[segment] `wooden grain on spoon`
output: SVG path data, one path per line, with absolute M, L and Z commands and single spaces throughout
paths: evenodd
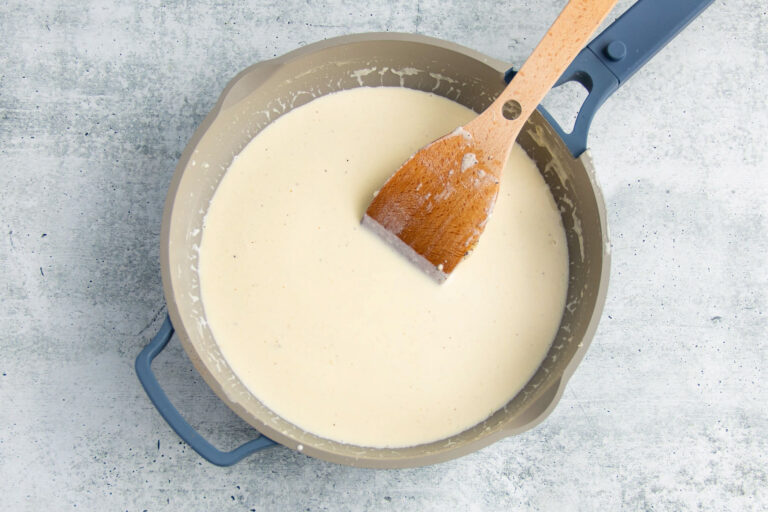
M 546 94 L 585 45 L 617 0 L 570 0 L 529 58 L 501 94 L 483 113 L 462 127 L 419 150 L 379 190 L 367 210 L 362 222 L 397 248 L 421 268 L 440 282 L 444 281 L 462 259 L 474 248 L 488 220 L 498 194 L 500 175 L 508 159 L 512 146 L 524 124 Z

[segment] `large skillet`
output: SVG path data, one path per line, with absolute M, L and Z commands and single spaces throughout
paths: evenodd
M 558 333 L 543 363 L 520 393 L 487 420 L 449 439 L 408 448 L 378 449 L 343 444 L 307 433 L 271 412 L 250 393 L 229 367 L 209 329 L 201 302 L 197 267 L 202 221 L 214 192 L 230 162 L 261 129 L 286 112 L 327 93 L 363 86 L 398 86 L 433 92 L 480 112 L 489 105 L 510 77 L 509 65 L 452 43 L 417 35 L 395 34 L 366 34 L 341 37 L 306 46 L 281 57 L 251 66 L 232 79 L 181 155 L 167 195 L 161 233 L 162 278 L 169 315 L 158 334 L 136 360 L 137 373 L 151 399 L 165 419 L 190 446 L 212 463 L 226 466 L 259 449 L 277 443 L 321 459 L 354 466 L 393 468 L 426 465 L 458 457 L 535 426 L 551 412 L 594 335 L 605 298 L 609 272 L 609 252 L 604 205 L 586 146 L 586 133 L 595 111 L 612 92 L 712 1 L 688 0 L 670 4 L 662 0 L 641 0 L 585 48 L 560 81 L 578 80 L 589 92 L 571 134 L 565 134 L 544 110 L 533 114 L 518 140 L 543 175 L 562 214 L 569 251 L 569 283 L 566 303 Z M 220 452 L 191 428 L 168 400 L 151 371 L 150 364 L 171 338 L 174 326 L 191 361 L 217 396 L 263 435 L 231 452 Z

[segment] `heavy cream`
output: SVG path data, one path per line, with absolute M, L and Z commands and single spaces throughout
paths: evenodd
M 259 133 L 233 162 L 218 187 L 205 218 L 200 254 L 200 283 L 206 319 L 227 362 L 246 387 L 268 407 L 288 421 L 316 435 L 341 442 L 370 447 L 405 447 L 443 439 L 477 424 L 505 405 L 526 383 L 544 359 L 558 328 L 566 297 L 568 257 L 563 227 L 550 191 L 535 166 L 519 146 L 514 146 L 493 215 L 473 254 L 458 266 L 446 284 L 438 285 L 359 223 L 373 193 L 416 149 L 467 122 L 475 113 L 440 96 L 403 88 L 358 88 L 326 96 L 285 114 Z

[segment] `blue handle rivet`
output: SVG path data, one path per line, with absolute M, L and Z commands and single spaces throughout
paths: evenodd
M 605 47 L 604 52 L 608 58 L 614 61 L 619 61 L 626 57 L 627 51 L 626 45 L 621 41 L 613 41 Z

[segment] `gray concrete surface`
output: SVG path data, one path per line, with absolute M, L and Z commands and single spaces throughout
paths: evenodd
M 554 414 L 535 430 L 455 461 L 418 470 L 376 471 L 336 466 L 279 448 L 260 453 L 229 469 L 213 467 L 181 443 L 151 406 L 133 373 L 133 360 L 159 326 L 165 311 L 158 264 L 159 227 L 164 198 L 177 157 L 229 78 L 248 65 L 329 36 L 368 31 L 416 32 L 451 40 L 520 65 L 564 1 L 452 2 L 268 2 L 246 6 L 236 2 L 52 2 L 36 0 L 0 4 L 0 485 L 2 510 L 627 510 L 766 510 L 768 506 L 768 359 L 768 202 L 768 15 L 764 1 L 717 2 L 606 104 L 594 122 L 590 143 L 609 209 L 613 262 L 608 302 L 596 339 Z M 252 431 L 210 393 L 175 341 L 154 365 L 170 396 L 195 426 L 224 448 L 249 438 Z M 569 93 L 547 99 L 555 107 L 569 104 Z

